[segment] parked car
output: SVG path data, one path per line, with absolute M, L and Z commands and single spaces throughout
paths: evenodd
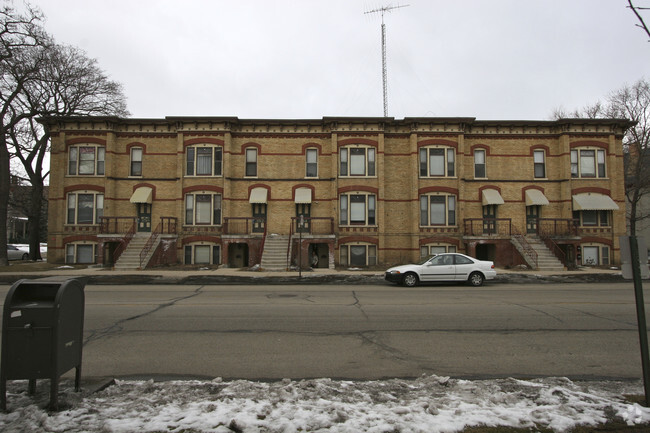
M 455 253 L 445 253 L 428 257 L 418 263 L 392 267 L 385 272 L 385 279 L 390 282 L 401 284 L 410 287 L 416 286 L 421 282 L 451 281 L 466 282 L 474 286 L 481 286 L 485 280 L 495 279 L 496 271 L 493 262 L 479 260 L 463 254 Z
M 15 245 L 9 244 L 7 246 L 7 254 L 8 260 L 27 260 L 29 257 L 29 250 Z

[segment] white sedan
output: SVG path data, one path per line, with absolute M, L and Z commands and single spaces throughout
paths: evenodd
M 29 251 L 28 246 L 26 249 L 24 245 L 17 245 L 7 244 L 7 256 L 8 260 L 27 260 L 29 257 Z
M 493 261 L 481 261 L 459 253 L 445 253 L 426 258 L 418 263 L 392 267 L 385 272 L 385 279 L 390 282 L 401 284 L 410 287 L 416 286 L 421 282 L 435 282 L 440 281 L 449 282 L 453 281 L 466 282 L 474 286 L 481 286 L 485 280 L 495 279 L 496 273 Z

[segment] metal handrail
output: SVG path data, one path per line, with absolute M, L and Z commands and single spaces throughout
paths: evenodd
M 139 255 L 140 259 L 140 268 L 142 268 L 144 259 L 146 258 L 160 234 L 162 229 L 162 222 L 157 225 L 157 226 L 143 247 Z
M 125 251 L 135 234 L 136 226 L 134 219 L 133 223 L 120 244 L 115 250 L 113 254 L 113 264 L 115 264 L 123 252 Z
M 563 265 L 568 267 L 567 258 L 565 253 L 559 246 L 551 237 L 547 236 L 540 236 L 540 238 L 556 257 L 560 260 Z
M 512 237 L 518 241 L 521 246 L 523 251 L 530 259 L 534 265 L 534 268 L 537 269 L 538 267 L 538 255 L 537 251 L 533 248 L 523 235 L 518 232 L 515 229 L 512 234 Z
M 464 222 L 464 231 L 466 236 L 486 236 L 499 235 L 510 236 L 513 231 L 512 228 L 512 218 L 468 218 L 463 220 Z M 478 223 L 478 228 L 475 230 L 475 223 Z
M 136 219 L 135 217 L 100 217 L 100 234 L 125 234 L 129 232 L 134 226 Z

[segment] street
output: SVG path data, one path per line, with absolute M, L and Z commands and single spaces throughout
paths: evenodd
M 632 283 L 600 284 L 570 284 L 488 284 L 480 289 L 461 285 L 430 285 L 409 289 L 389 284 L 288 286 L 268 285 L 87 285 L 82 376 L 87 377 L 213 377 L 253 379 L 318 378 L 373 379 L 391 377 L 417 377 L 424 374 L 469 378 L 566 376 L 573 379 L 640 379 L 641 369 Z M 0 285 L 2 300 L 10 286 Z

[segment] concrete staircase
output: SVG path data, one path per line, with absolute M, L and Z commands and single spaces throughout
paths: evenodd
M 136 233 L 125 250 L 114 265 L 114 270 L 132 270 L 140 268 L 140 254 L 152 233 L 144 232 L 142 233 Z M 146 264 L 155 250 L 155 245 L 143 262 L 143 268 Z
M 536 237 L 524 236 L 525 239 L 533 250 L 534 249 L 537 254 L 537 270 L 544 271 L 564 271 L 565 267 L 561 262 L 546 246 L 543 241 Z M 521 253 L 521 245 L 513 238 L 513 243 Z M 526 256 L 522 253 L 524 257 Z
M 272 235 L 267 235 L 264 246 L 264 250 L 262 254 L 261 268 L 266 271 L 285 271 L 287 267 L 287 251 L 289 239 L 289 236 L 278 235 L 276 234 L 270 234 Z

